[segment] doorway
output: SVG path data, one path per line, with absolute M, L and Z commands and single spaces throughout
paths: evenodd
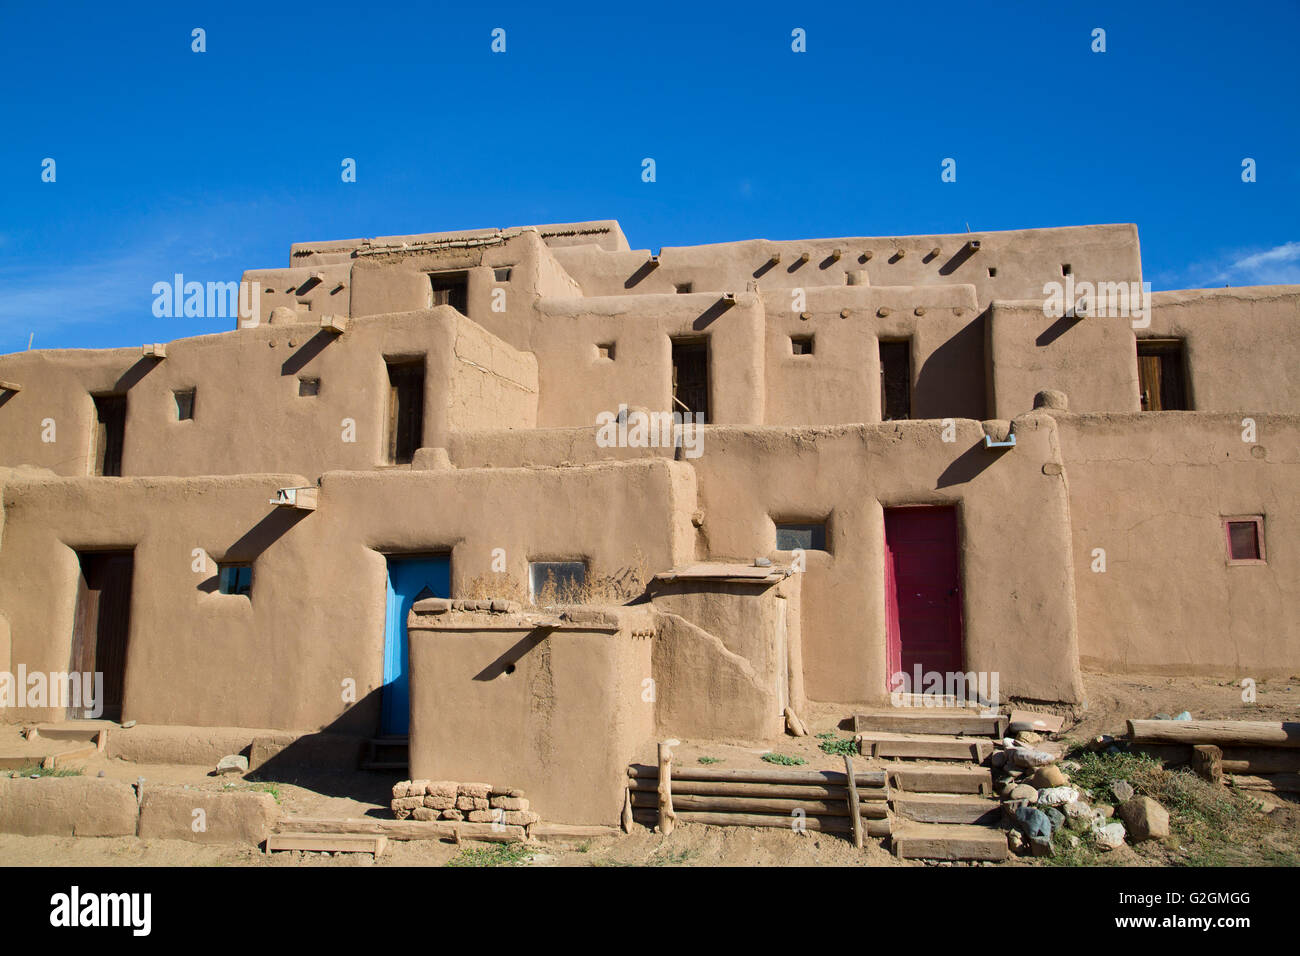
M 406 621 L 412 605 L 421 598 L 450 596 L 450 556 L 445 555 L 390 555 L 387 560 L 386 606 L 384 656 L 384 681 L 382 699 L 381 734 L 388 736 L 406 736 L 409 731 L 409 645 Z
M 952 507 L 907 507 L 885 509 L 885 548 L 888 672 L 886 676 L 890 691 L 903 689 L 891 684 L 894 674 L 903 673 L 916 685 L 916 671 L 945 675 L 963 673 L 964 657 L 960 561 L 956 509 Z M 912 692 L 921 693 L 921 688 L 913 685 Z
M 71 675 L 103 673 L 101 718 L 116 721 L 121 719 L 124 695 L 125 671 L 130 629 L 130 609 L 133 575 L 133 552 L 128 551 L 78 552 L 80 572 L 69 668 Z M 68 707 L 67 719 L 84 719 L 88 707 Z
M 1146 411 L 1177 410 L 1190 410 L 1187 385 L 1184 347 L 1181 340 L 1157 340 L 1138 340 L 1137 348 L 1141 410 Z
M 709 401 L 709 360 L 708 345 L 706 341 L 682 341 L 674 340 L 671 347 L 673 412 L 698 414 L 698 422 L 711 423 Z

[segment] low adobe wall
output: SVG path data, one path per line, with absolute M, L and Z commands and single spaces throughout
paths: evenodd
M 566 621 L 553 614 L 447 612 L 426 614 L 415 608 L 410 618 L 410 768 L 412 778 L 431 780 L 487 780 L 524 791 L 543 820 L 567 823 L 616 825 L 624 804 L 626 766 L 654 733 L 654 693 L 647 693 L 651 676 L 651 619 L 647 607 L 568 612 Z
M 138 802 L 134 789 L 124 782 L 106 779 L 75 777 L 43 777 L 36 779 L 0 778 L 0 832 L 31 836 L 133 836 L 137 829 Z

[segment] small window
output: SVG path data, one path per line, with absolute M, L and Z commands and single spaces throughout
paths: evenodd
M 510 282 L 512 271 L 512 267 L 501 267 L 494 269 L 494 280 L 497 282 Z
M 689 283 L 680 283 L 675 286 L 676 292 L 678 294 L 691 294 L 693 289 L 693 284 L 688 282 Z
M 797 356 L 800 355 L 809 355 L 813 354 L 814 348 L 814 336 L 792 336 L 791 341 L 792 353 Z
M 318 396 L 320 392 L 320 378 L 300 378 L 298 393 L 300 397 L 311 397 Z
M 534 602 L 542 604 L 565 603 L 578 603 L 586 580 L 587 569 L 584 560 L 565 560 L 563 561 L 538 561 L 530 563 L 530 595 Z
M 464 315 L 468 315 L 468 274 L 463 272 L 431 273 L 429 277 L 431 286 L 429 301 L 430 308 L 442 305 L 449 305 Z
M 818 523 L 776 523 L 777 551 L 828 551 L 827 544 L 826 526 L 824 522 Z
M 220 594 L 239 595 L 251 597 L 252 569 L 251 564 L 218 564 L 218 590 Z
M 387 462 L 394 464 L 409 464 L 413 459 L 414 453 L 423 443 L 423 415 L 425 384 L 425 368 L 423 359 L 413 360 L 390 360 L 387 365 L 390 386 L 388 407 Z
M 1063 263 L 1061 266 L 1061 272 L 1063 276 L 1068 276 L 1072 274 L 1072 265 L 1068 263 Z
M 190 389 L 186 390 L 179 390 L 174 392 L 175 403 L 177 414 L 177 420 L 192 420 L 194 416 L 195 394 L 195 389 Z
M 1263 528 L 1263 516 L 1242 516 L 1225 519 L 1225 525 L 1229 564 L 1265 563 Z
M 996 277 L 997 273 L 996 267 L 989 267 L 987 271 L 990 278 Z
M 879 347 L 881 374 L 881 399 L 882 421 L 911 419 L 911 377 L 910 340 L 895 341 L 880 341 Z
M 600 344 L 596 345 L 598 358 L 612 360 L 614 360 L 616 351 L 614 342 L 607 343 Z

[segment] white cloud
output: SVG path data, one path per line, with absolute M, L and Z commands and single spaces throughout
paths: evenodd
M 1226 265 L 1222 265 L 1214 278 L 1216 285 L 1246 286 L 1253 285 L 1300 284 L 1300 242 L 1289 242 L 1261 252 L 1239 256 Z

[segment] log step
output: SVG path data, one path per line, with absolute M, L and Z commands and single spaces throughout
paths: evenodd
M 674 771 L 671 782 L 673 794 L 692 794 L 726 796 L 811 800 L 848 800 L 848 786 L 832 786 L 811 784 L 793 785 L 751 782 L 700 781 L 680 779 Z M 629 787 L 634 791 L 657 792 L 657 778 L 629 778 Z M 885 801 L 888 797 L 886 789 L 882 787 L 859 788 L 859 800 Z
M 866 732 L 854 736 L 863 756 L 875 759 L 891 758 L 935 760 L 957 760 L 981 763 L 993 753 L 994 743 L 991 739 L 979 737 L 959 738 L 928 734 L 913 734 L 882 732 Z
M 1001 805 L 998 801 L 980 795 L 939 793 L 896 793 L 892 803 L 893 809 L 897 817 L 915 822 L 939 824 L 997 824 L 1001 816 Z
M 897 821 L 891 837 L 891 845 L 895 856 L 906 859 L 965 860 L 1003 861 L 1009 856 L 1006 833 L 1000 829 L 981 826 Z
M 847 778 L 844 772 L 825 770 L 782 770 L 777 768 L 757 770 L 674 766 L 670 775 L 675 788 L 678 780 L 720 782 L 742 782 L 793 785 L 817 785 L 847 787 Z M 885 787 L 885 772 L 881 770 L 871 771 L 855 771 L 854 778 L 858 788 Z M 630 778 L 657 780 L 659 773 L 657 766 L 633 764 L 628 767 L 627 773 Z
M 846 817 L 850 815 L 847 801 L 826 801 L 802 799 L 781 799 L 690 794 L 678 792 L 674 785 L 672 796 L 673 809 L 707 812 L 767 813 L 788 817 L 800 810 L 806 815 Z M 887 815 L 887 805 L 884 801 L 860 802 L 860 815 L 865 818 L 884 819 Z M 647 791 L 631 791 L 633 809 L 657 809 L 658 795 Z
M 313 833 L 280 833 L 269 836 L 266 842 L 266 850 L 268 854 L 276 851 L 295 850 L 313 852 L 351 852 L 372 853 L 377 860 L 383 853 L 387 844 L 387 837 L 382 835 Z
M 782 815 L 687 811 L 673 809 L 679 823 L 696 823 L 714 826 L 735 826 L 793 830 L 793 820 L 789 815 Z M 852 834 L 851 822 L 847 817 L 809 816 L 798 821 L 807 831 Z M 862 820 L 865 835 L 878 838 L 889 836 L 892 824 L 887 818 Z M 636 808 L 633 813 L 634 821 L 652 828 L 658 823 L 658 812 Z
M 1001 715 L 983 715 L 978 712 L 946 710 L 897 708 L 889 711 L 877 711 L 854 714 L 853 719 L 853 729 L 857 732 L 895 732 L 962 735 L 1001 738 L 1007 725 L 1007 718 Z
M 972 766 L 932 766 L 919 765 L 906 767 L 892 768 L 888 771 L 890 788 L 918 793 L 992 794 L 992 774 L 988 768 Z
M 462 821 L 442 821 L 390 820 L 375 818 L 326 818 L 282 817 L 276 827 L 277 835 L 312 834 L 384 836 L 393 840 L 447 840 L 457 842 L 464 840 L 505 843 L 522 842 L 527 838 L 524 826 Z

